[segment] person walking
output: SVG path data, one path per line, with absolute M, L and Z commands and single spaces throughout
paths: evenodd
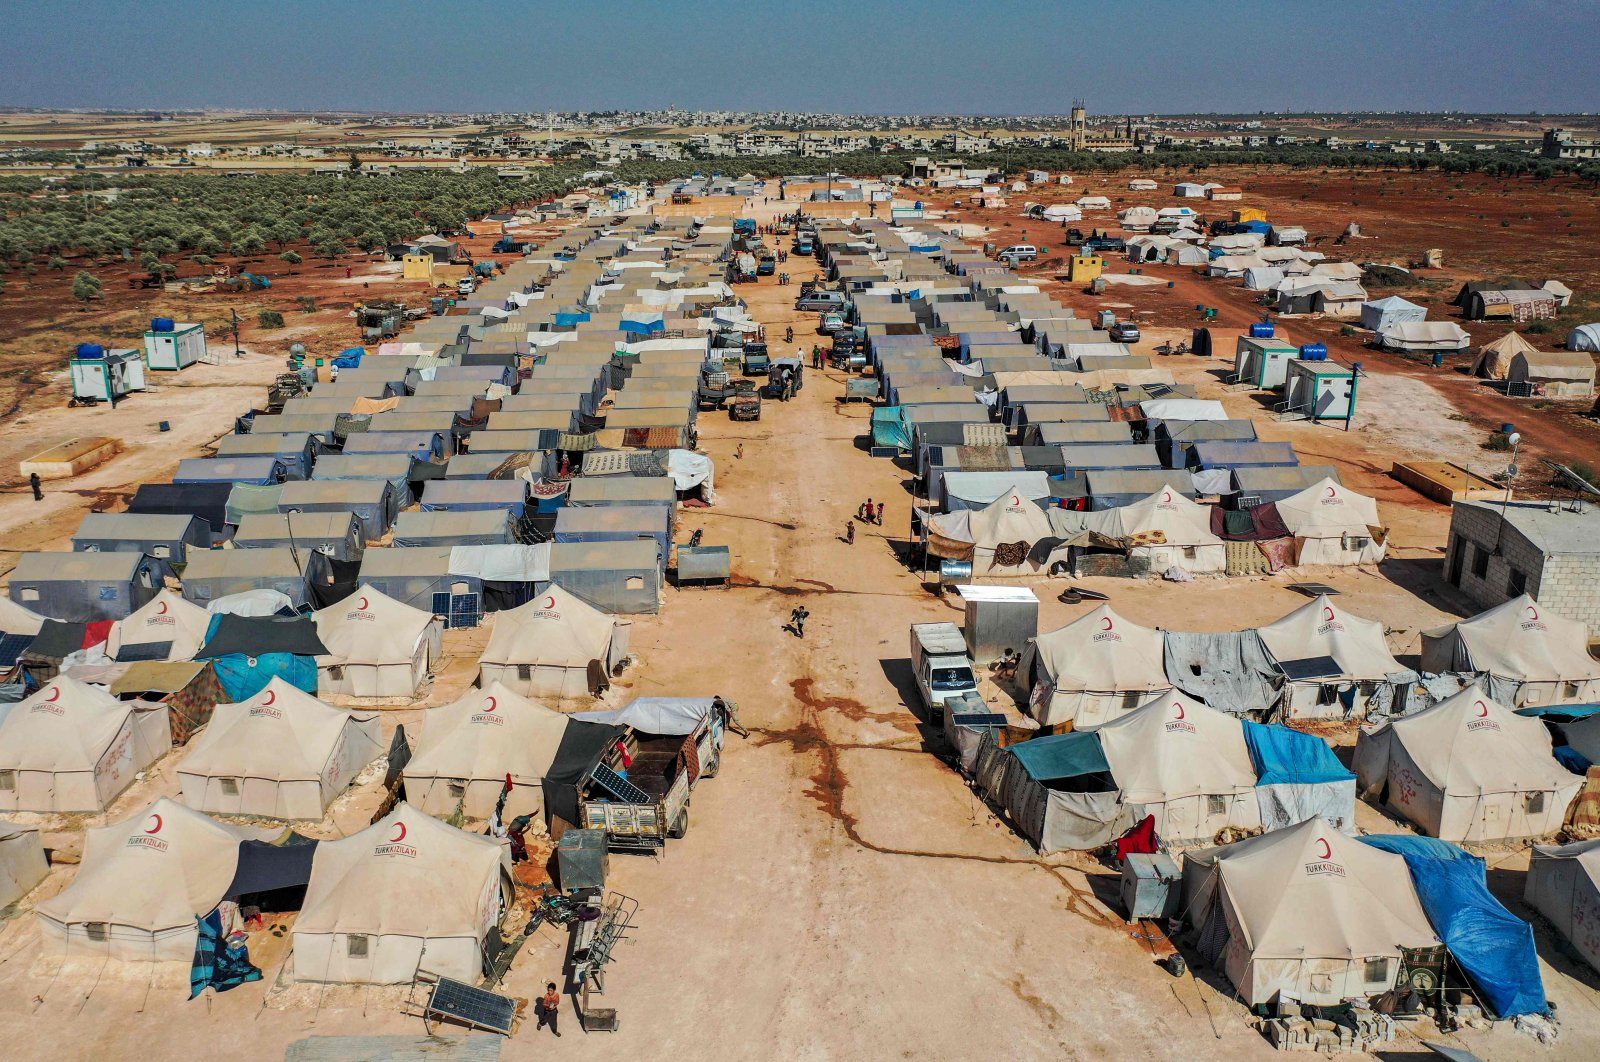
M 36 472 L 31 472 L 29 478 L 29 484 L 35 501 L 39 501 L 43 500 L 43 496 L 40 475 Z
M 877 525 L 882 526 L 883 522 L 884 512 L 885 507 L 884 503 L 879 502 L 877 505 L 874 521 Z
M 802 604 L 791 611 L 791 625 L 796 637 L 804 639 L 804 627 L 810 613 Z
M 538 1021 L 536 1029 L 542 1029 L 547 1023 L 556 1037 L 561 1037 L 557 1024 L 559 1010 L 560 998 L 555 982 L 548 982 L 546 991 L 537 1003 Z
M 853 545 L 855 540 L 855 525 L 854 521 L 847 521 L 846 541 L 848 545 Z

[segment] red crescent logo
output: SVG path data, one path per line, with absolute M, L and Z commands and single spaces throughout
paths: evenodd
M 158 607 L 158 615 L 166 615 L 169 610 L 169 606 L 167 602 L 161 600 Z
M 369 609 L 368 598 L 364 596 L 358 599 L 358 611 L 366 611 Z
M 1327 495 L 1330 497 L 1335 497 L 1337 493 L 1336 487 L 1330 484 L 1330 485 L 1327 489 Z
M 1477 700 L 1473 703 L 1480 709 L 1478 718 L 1485 718 L 1489 713 L 1488 705 L 1483 700 Z
M 1113 620 L 1108 616 L 1103 618 L 1103 629 L 1108 631 L 1113 629 Z
M 486 706 L 484 710 L 487 713 L 495 712 L 497 705 L 496 697 L 490 696 L 487 699 Z
M 263 702 L 263 706 L 270 706 L 274 704 L 276 695 L 275 690 L 269 689 L 266 692 L 266 696 Z
M 1334 611 L 1331 607 L 1325 606 L 1323 610 L 1325 620 L 1330 621 L 1334 619 L 1335 615 Z
M 1172 495 L 1170 490 L 1162 492 L 1162 502 L 1169 505 L 1172 501 Z
M 391 843 L 402 843 L 407 835 L 407 826 L 402 822 L 396 822 L 397 832 L 395 836 L 391 838 Z
M 547 596 L 547 598 L 543 608 L 548 611 L 554 609 L 556 605 L 556 600 L 553 595 Z
M 1177 711 L 1176 719 L 1181 720 L 1185 719 L 1185 710 L 1181 702 L 1174 701 L 1173 706 Z
M 60 690 L 59 686 L 52 686 L 50 693 L 44 698 L 48 702 L 55 702 L 59 700 L 60 694 Z
M 153 826 L 149 827 L 145 830 L 146 834 L 151 835 L 158 834 L 164 825 L 162 817 L 156 813 L 152 813 L 150 817 L 154 822 Z
M 1318 842 L 1322 848 L 1322 852 L 1321 859 L 1326 860 L 1331 859 L 1331 847 L 1326 838 L 1319 838 Z
M 1540 615 L 1536 607 L 1531 605 L 1525 607 L 1526 611 L 1531 614 L 1530 618 L 1534 621 L 1539 621 Z
M 1014 493 L 1011 499 L 1011 503 L 1013 507 L 1021 507 L 1020 497 Z

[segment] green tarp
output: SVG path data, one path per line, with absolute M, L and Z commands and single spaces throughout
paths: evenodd
M 872 412 L 872 437 L 874 446 L 893 447 L 903 450 L 912 449 L 912 430 L 902 407 L 897 406 L 875 407 Z
M 1009 750 L 1033 779 L 1043 782 L 1111 771 L 1109 764 L 1104 756 L 1098 734 L 1093 732 L 1072 732 L 1064 734 L 1033 739 L 1011 746 Z

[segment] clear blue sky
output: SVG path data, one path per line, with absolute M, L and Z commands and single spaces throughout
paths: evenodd
M 568 0 L 254 0 L 4 0 L 0 53 L 0 104 L 51 107 L 177 108 L 212 107 L 418 111 L 627 109 L 659 107 L 895 113 L 1061 113 L 1081 94 L 1097 113 L 1290 110 L 1600 111 L 1600 0 L 1102 0 L 786 0 Z

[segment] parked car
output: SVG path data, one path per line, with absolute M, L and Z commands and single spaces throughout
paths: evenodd
M 843 310 L 848 302 L 844 293 L 839 291 L 812 291 L 801 295 L 796 301 L 795 306 L 796 311 L 818 311 Z
M 846 327 L 845 316 L 842 312 L 834 311 L 828 311 L 819 315 L 818 333 L 825 335 L 831 335 L 841 329 Z
M 1039 254 L 1037 247 L 1033 245 L 1019 244 L 1006 247 L 999 252 L 998 257 L 1003 260 L 1020 261 L 1032 261 L 1037 259 Z
M 1129 344 L 1139 342 L 1141 338 L 1140 331 L 1136 323 L 1129 321 L 1119 321 L 1113 325 L 1109 331 L 1109 335 L 1113 342 Z

